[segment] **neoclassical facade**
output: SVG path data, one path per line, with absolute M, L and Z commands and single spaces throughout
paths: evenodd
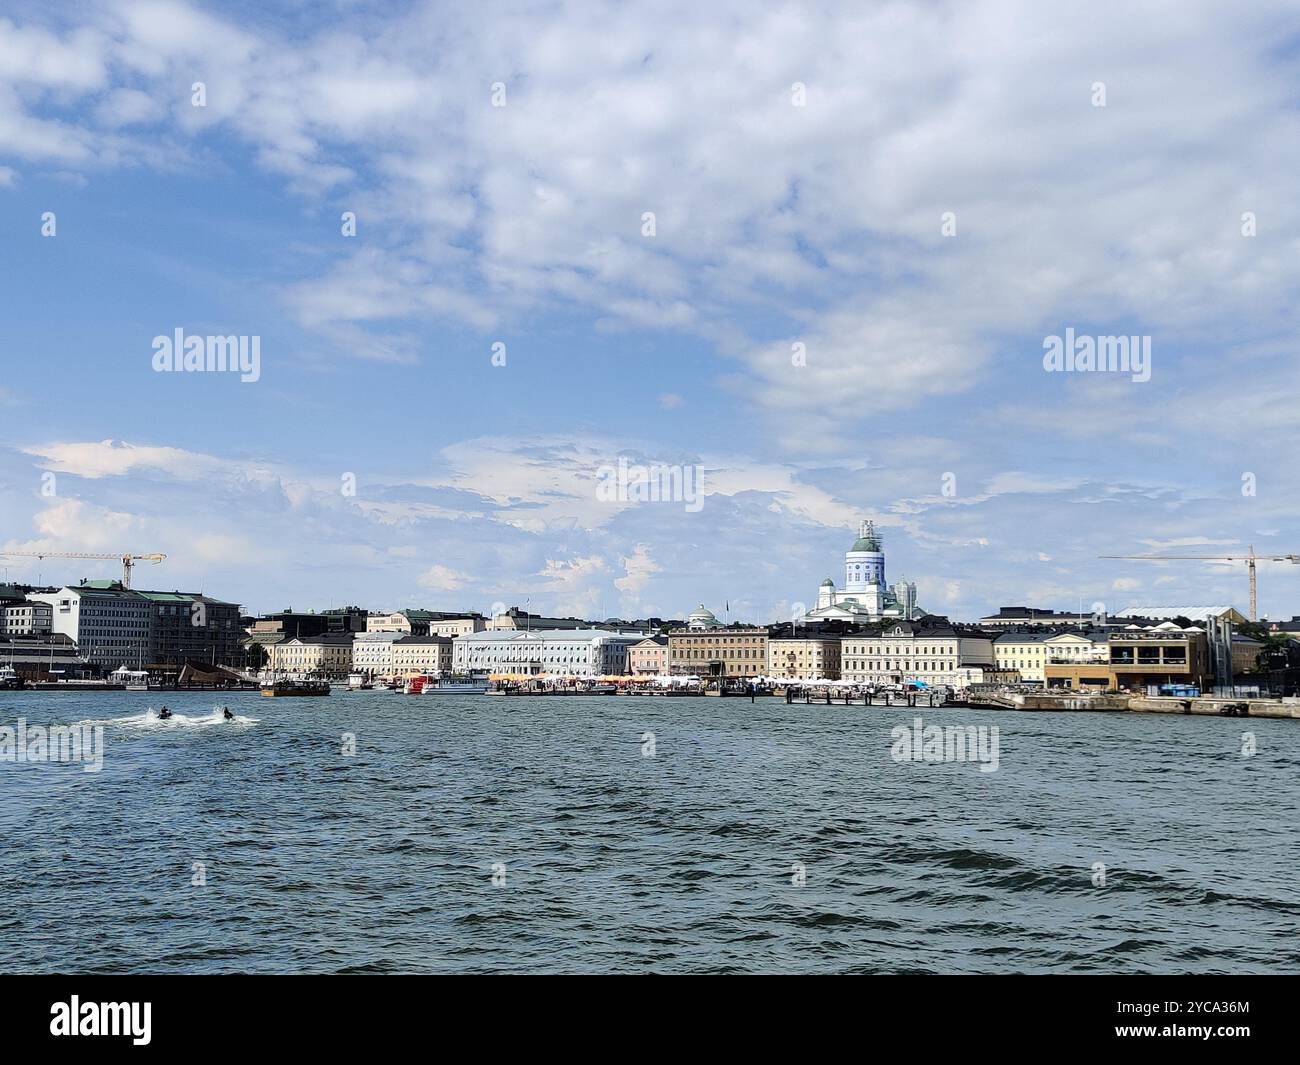
M 920 682 L 929 685 L 961 686 L 968 682 L 963 667 L 992 667 L 994 660 L 993 641 L 988 635 L 977 630 L 959 629 L 941 620 L 931 624 L 902 621 L 886 624 L 878 633 L 844 636 L 841 645 L 841 675 L 845 680 L 866 684 L 903 684 Z

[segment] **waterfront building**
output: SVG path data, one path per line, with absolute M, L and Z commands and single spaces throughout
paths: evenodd
M 915 583 L 900 581 L 891 588 L 886 584 L 884 555 L 882 538 L 870 520 L 860 524 L 858 537 L 846 552 L 844 565 L 845 581 L 843 590 L 837 590 L 834 581 L 829 576 L 823 580 L 818 592 L 816 606 L 804 616 L 806 622 L 840 621 L 855 624 L 870 624 L 885 619 L 896 618 L 908 620 L 922 616 L 924 612 L 917 604 Z
M 152 619 L 149 654 L 143 663 L 147 666 L 182 666 L 191 661 L 230 666 L 241 666 L 246 662 L 245 634 L 240 624 L 240 606 L 198 593 L 165 592 L 132 590 L 151 605 Z
M 1165 685 L 1187 685 L 1210 691 L 1214 684 L 1214 673 L 1206 630 L 1195 627 L 1182 628 L 1170 621 L 1144 627 L 1134 624 L 1111 632 L 1108 644 L 1109 658 L 1103 663 L 1050 663 L 1045 668 L 1047 687 L 1094 688 L 1147 692 Z
M 363 673 L 372 678 L 392 676 L 395 672 L 393 649 L 394 642 L 403 638 L 402 632 L 384 631 L 357 633 L 353 639 L 353 671 Z
M 0 606 L 0 634 L 11 636 L 25 636 L 46 635 L 52 633 L 53 609 L 49 603 L 25 599 L 13 601 L 9 601 Z
M 769 635 L 767 673 L 771 677 L 806 680 L 837 680 L 841 674 L 841 639 L 840 635 L 801 632 L 801 627 L 784 626 Z
M 678 675 L 737 677 L 755 677 L 766 674 L 768 662 L 768 630 L 763 627 L 737 626 L 719 627 L 698 616 L 700 611 L 691 614 L 687 627 L 672 630 L 669 634 L 669 672 Z M 705 611 L 715 624 L 713 615 Z M 698 623 L 692 628 L 691 619 Z
M 864 684 L 904 684 L 919 681 L 927 685 L 965 686 L 966 678 L 959 670 L 963 667 L 995 668 L 992 635 L 977 628 L 952 624 L 944 617 L 928 616 L 916 621 L 900 621 L 887 624 L 874 631 L 843 636 L 841 643 L 841 675 L 843 679 Z
M 49 593 L 34 593 L 28 597 L 35 603 L 45 603 L 51 607 L 51 632 L 66 636 L 79 648 L 84 660 L 94 666 L 115 668 L 123 664 L 135 667 L 147 661 L 151 651 L 152 609 L 148 600 L 114 582 L 90 582 Z
M 1205 689 L 1213 687 L 1213 672 L 1205 629 L 1195 627 L 1181 628 L 1171 622 L 1164 623 L 1141 629 L 1134 627 L 1112 633 L 1110 644 L 1110 668 L 1115 677 L 1116 687 L 1139 689 L 1162 684 L 1190 683 Z
M 408 675 L 427 673 L 442 675 L 451 672 L 453 668 L 453 638 L 444 636 L 402 636 L 391 644 L 393 674 Z
M 1070 664 L 1103 663 L 1108 659 L 1107 634 L 1101 630 L 1051 632 L 1044 629 L 1025 631 L 1008 631 L 999 633 L 993 641 L 994 663 L 999 670 L 1017 672 L 1021 681 L 1040 684 L 1046 681 L 1045 669 L 1048 664 Z
M 554 629 L 535 631 L 508 628 L 466 634 L 453 640 L 453 668 L 456 673 L 471 673 L 580 676 L 624 675 L 628 670 L 629 648 L 642 639 L 637 635 L 594 629 Z
M 668 636 L 649 637 L 631 645 L 629 649 L 629 672 L 634 675 L 658 676 L 668 673 Z
M 353 670 L 352 651 L 353 637 L 351 633 L 302 637 L 293 637 L 268 646 L 269 669 L 278 672 L 320 675 L 336 678 L 344 678 Z

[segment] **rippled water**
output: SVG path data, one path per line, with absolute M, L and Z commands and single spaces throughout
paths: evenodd
M 0 724 L 104 721 L 107 749 L 101 773 L 66 765 L 0 764 L 0 968 L 5 971 L 190 972 L 702 971 L 707 972 L 1294 972 L 1300 965 L 1296 800 L 1300 758 L 1300 722 L 1130 715 L 923 711 L 927 723 L 998 725 L 1001 768 L 984 774 L 971 764 L 894 763 L 889 729 L 912 720 L 907 711 L 708 699 L 419 697 L 342 693 L 323 699 L 222 698 L 242 720 L 220 722 L 212 695 L 168 693 L 176 720 L 150 719 L 161 693 L 0 693 Z M 1242 733 L 1254 732 L 1258 753 L 1242 757 Z M 356 755 L 342 754 L 342 733 L 356 734 Z M 206 886 L 193 886 L 194 862 L 206 863 Z M 1106 863 L 1106 887 L 1093 886 L 1095 862 Z M 654 757 L 643 755 L 643 733 L 654 733 Z M 795 862 L 806 868 L 806 885 L 792 884 Z

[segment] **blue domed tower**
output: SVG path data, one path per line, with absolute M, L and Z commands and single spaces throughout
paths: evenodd
M 881 541 L 871 521 L 864 521 L 860 525 L 858 538 L 846 554 L 845 559 L 846 572 L 845 593 L 851 595 L 872 592 L 883 589 L 885 585 L 884 558 Z

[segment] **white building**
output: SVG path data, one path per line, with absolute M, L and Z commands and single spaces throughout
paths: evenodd
M 370 677 L 384 677 L 392 675 L 395 671 L 394 663 L 393 644 L 405 635 L 399 631 L 372 631 L 355 634 L 353 642 L 353 671 L 364 673 Z
M 841 642 L 841 675 L 844 680 L 867 684 L 904 684 L 919 681 L 927 685 L 963 686 L 969 676 L 961 671 L 963 667 L 978 666 L 992 670 L 994 661 L 993 640 L 977 630 L 959 630 L 944 622 L 926 625 L 915 622 L 901 621 L 885 625 L 878 633 L 844 636 Z
M 53 608 L 48 602 L 38 602 L 29 599 L 7 604 L 0 607 L 0 634 L 15 636 L 45 635 L 51 633 Z
M 55 593 L 33 593 L 27 598 L 34 603 L 47 603 L 51 608 L 50 626 L 54 633 L 66 635 L 77 645 L 84 659 L 92 664 L 115 667 L 125 664 L 132 667 L 147 662 L 150 654 L 153 613 L 152 603 L 130 591 L 120 587 L 65 587 Z
M 641 635 L 616 633 L 597 629 L 561 629 L 538 631 L 504 629 L 470 633 L 457 637 L 453 643 L 453 667 L 456 673 L 511 673 L 533 675 L 593 676 L 626 674 L 628 667 L 628 649 L 642 639 Z
M 843 591 L 837 590 L 832 579 L 828 576 L 819 587 L 816 607 L 805 615 L 804 620 L 810 623 L 831 620 L 838 620 L 861 624 L 892 618 L 908 620 L 923 616 L 925 612 L 917 605 L 915 584 L 901 580 L 891 588 L 886 585 L 884 556 L 881 538 L 869 520 L 860 525 L 858 538 L 845 554 L 845 583 Z

